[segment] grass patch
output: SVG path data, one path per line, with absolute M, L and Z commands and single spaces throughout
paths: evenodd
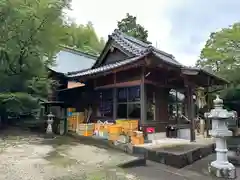
M 66 156 L 68 155 L 65 155 L 57 150 L 54 150 L 47 154 L 47 156 L 43 158 L 45 159 L 54 165 L 65 167 L 66 167 L 77 164 L 78 163 L 77 160 L 69 158 L 69 157 Z
M 71 142 L 69 141 L 66 142 L 66 140 L 68 139 L 60 137 L 62 138 L 59 138 L 49 141 L 49 144 L 53 146 L 54 150 L 48 153 L 44 158 L 45 159 L 51 163 L 58 166 L 66 167 L 74 165 L 75 165 L 79 162 L 75 159 L 69 158 L 70 157 L 66 154 L 65 153 L 69 147 L 68 144 Z

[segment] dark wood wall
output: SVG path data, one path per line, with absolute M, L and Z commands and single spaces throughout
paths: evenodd
M 121 71 L 117 73 L 116 74 L 116 83 L 123 82 L 127 82 L 131 81 L 140 80 L 141 78 L 141 68 L 139 67 L 135 68 L 129 70 Z
M 110 64 L 116 62 L 120 60 L 127 59 L 128 57 L 127 55 L 116 48 L 112 48 L 112 50 L 110 49 L 105 58 L 103 62 L 103 65 Z
M 146 78 L 146 82 L 148 83 L 152 83 L 160 87 L 164 87 L 168 88 L 179 89 L 184 88 L 184 81 L 183 77 L 181 77 L 179 70 L 176 70 L 172 69 L 172 70 L 161 68 L 146 68 L 146 73 L 150 72 L 149 73 L 149 74 Z
M 170 89 L 164 88 L 157 88 L 156 86 L 157 93 L 155 94 L 156 102 L 156 121 L 165 122 L 167 122 L 169 118 L 168 113 L 168 107 L 169 93 Z
M 48 100 L 51 101 L 61 101 L 61 98 L 59 96 L 59 90 L 66 89 L 67 87 L 68 81 L 67 79 L 63 74 L 54 72 L 55 71 L 51 71 L 49 75 L 49 76 L 52 80 L 57 81 L 55 82 L 59 85 L 55 87 L 52 87 L 52 91 L 48 96 Z
M 95 86 L 98 87 L 99 87 L 112 84 L 114 83 L 114 75 L 112 74 L 107 74 L 109 75 L 99 77 L 94 80 L 95 82 Z
M 112 73 L 107 75 L 94 78 L 95 84 L 95 88 L 105 88 L 105 87 L 109 88 L 114 86 L 115 76 L 116 78 L 116 83 L 118 87 L 120 86 L 131 86 L 131 82 L 134 85 L 136 85 L 136 83 L 140 84 L 141 74 L 141 68 L 139 67 L 135 68 L 134 68 L 118 72 L 115 73 L 117 74 Z M 122 85 L 121 84 L 122 82 Z

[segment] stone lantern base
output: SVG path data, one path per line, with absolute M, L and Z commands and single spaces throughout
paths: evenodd
M 236 170 L 234 166 L 232 165 L 234 164 L 228 163 L 220 164 L 219 162 L 215 161 L 210 164 L 209 163 L 208 169 L 211 175 L 212 174 L 214 176 L 221 178 L 231 179 L 235 179 L 236 177 Z

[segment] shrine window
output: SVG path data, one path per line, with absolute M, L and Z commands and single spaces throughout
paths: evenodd
M 117 118 L 126 119 L 131 119 L 131 118 L 135 119 L 139 119 L 140 117 L 140 88 L 139 86 L 135 86 L 133 87 L 121 88 L 117 89 L 117 103 L 118 101 L 117 107 L 118 105 L 117 114 Z
M 112 89 L 108 89 L 110 90 L 103 90 L 98 93 L 100 101 L 99 112 L 100 116 L 103 117 L 113 117 L 113 93 Z
M 183 95 L 176 90 L 174 89 L 173 89 L 169 92 L 168 107 L 168 112 L 170 120 L 175 120 L 176 122 L 179 118 L 181 114 L 185 114 L 184 110 L 183 101 Z

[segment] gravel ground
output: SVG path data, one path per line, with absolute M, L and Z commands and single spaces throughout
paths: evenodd
M 0 136 L 0 180 L 75 180 L 82 180 L 119 179 L 125 180 L 130 179 L 134 180 L 138 179 L 134 175 L 123 172 L 123 170 L 116 168 L 118 164 L 124 161 L 133 159 L 133 157 L 126 154 L 110 150 L 98 148 L 98 147 L 80 144 L 68 137 L 58 137 L 53 140 L 47 140 L 36 134 L 14 130 L 3 132 Z
M 135 158 L 129 155 L 108 149 L 99 148 L 93 145 L 85 145 L 80 143 L 69 137 L 64 136 L 60 136 L 52 140 L 48 140 L 35 134 L 24 131 L 15 130 L 7 131 L 0 131 L 0 180 L 168 180 L 215 180 L 215 178 L 210 177 L 207 169 L 208 163 L 215 159 L 214 154 L 200 160 L 189 166 L 179 169 L 148 161 L 146 166 L 142 166 L 130 168 L 124 170 L 117 168 L 117 165 Z M 240 179 L 240 168 L 237 166 L 237 179 Z

